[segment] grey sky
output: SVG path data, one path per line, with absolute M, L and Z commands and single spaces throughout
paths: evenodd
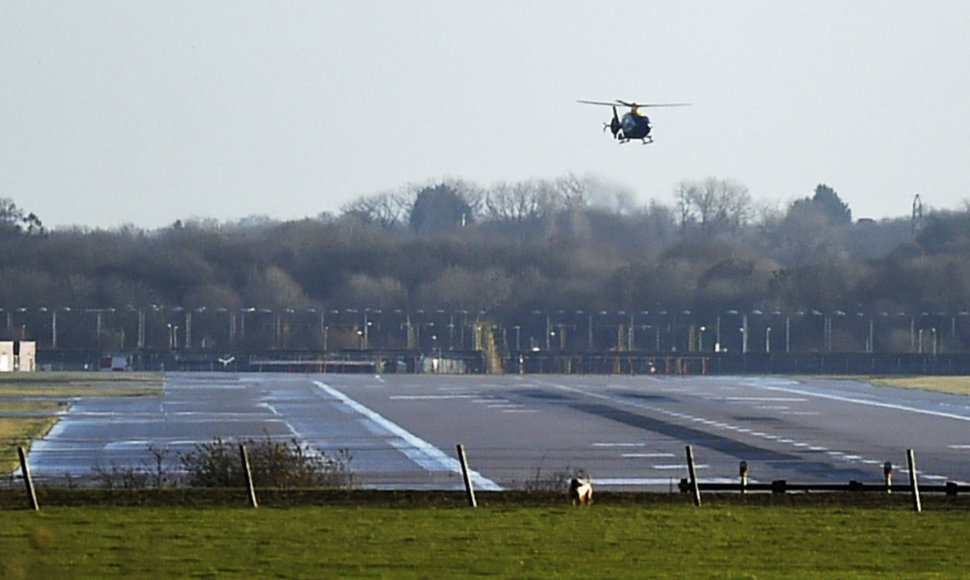
M 231 220 L 254 214 L 289 220 L 336 210 L 357 197 L 449 176 L 483 184 L 574 175 L 593 177 L 629 189 L 640 203 L 655 199 L 671 204 L 678 182 L 713 177 L 733 179 L 749 188 L 753 198 L 781 204 L 811 194 L 818 182 L 832 186 L 859 217 L 907 216 L 915 193 L 929 206 L 956 209 L 970 196 L 970 3 L 961 1 L 573 2 L 374 2 L 22 2 L 0 0 L 0 193 L 52 226 L 114 227 L 126 223 L 152 228 L 194 216 Z M 656 143 L 618 145 L 601 131 L 610 109 L 578 104 L 575 99 L 692 102 L 691 108 L 650 109 Z

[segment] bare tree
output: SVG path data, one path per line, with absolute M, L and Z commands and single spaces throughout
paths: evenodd
M 385 229 L 393 229 L 401 225 L 410 205 L 410 201 L 404 193 L 385 192 L 370 196 L 361 197 L 343 207 L 342 212 L 345 216 L 353 216 L 366 223 L 373 223 Z
M 678 204 L 681 211 L 681 222 L 684 229 L 689 221 L 696 222 L 702 234 L 708 236 L 725 235 L 736 236 L 752 219 L 754 212 L 747 188 L 731 180 L 715 178 L 711 177 L 702 182 L 685 182 L 680 184 L 677 191 Z
M 499 183 L 486 193 L 484 200 L 486 215 L 489 219 L 505 222 L 520 223 L 538 217 L 543 208 L 540 184 L 534 181 L 523 181 L 512 184 Z

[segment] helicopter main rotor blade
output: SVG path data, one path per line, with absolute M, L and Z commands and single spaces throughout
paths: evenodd
M 616 102 L 591 101 L 591 100 L 577 100 L 577 102 L 587 104 L 599 105 L 608 106 L 615 106 Z
M 660 107 L 690 106 L 690 103 L 663 103 L 645 104 L 641 104 L 633 102 L 627 102 L 620 100 L 616 100 L 617 103 L 628 107 L 635 108 Z

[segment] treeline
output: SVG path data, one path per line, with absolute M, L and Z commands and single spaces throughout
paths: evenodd
M 852 219 L 851 210 L 831 187 L 822 185 L 781 209 L 757 204 L 741 184 L 717 178 L 680 184 L 671 203 L 634 204 L 629 193 L 590 180 L 571 177 L 482 187 L 462 181 L 447 181 L 359 198 L 336 214 L 289 222 L 249 219 L 234 223 L 191 221 L 152 231 L 128 227 L 110 230 L 72 229 L 45 230 L 37 216 L 27 215 L 7 199 L 0 206 L 0 309 L 117 308 L 320 309 L 488 311 L 493 318 L 508 321 L 536 310 L 639 311 L 660 308 L 712 314 L 728 310 L 886 312 L 963 312 L 970 307 L 970 210 L 933 211 L 916 221 L 910 216 L 878 221 Z

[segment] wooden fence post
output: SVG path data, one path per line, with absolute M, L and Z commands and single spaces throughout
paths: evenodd
M 244 474 L 246 479 L 250 505 L 254 508 L 258 508 L 258 505 L 253 482 L 248 454 L 244 444 L 240 444 L 240 451 Z
M 478 506 L 477 505 L 472 482 L 470 476 L 466 456 L 462 444 L 457 444 L 457 452 L 461 466 L 464 484 L 469 505 L 474 508 Z
M 699 507 L 701 504 L 701 499 L 699 486 L 697 478 L 692 449 L 692 445 L 686 445 L 686 455 L 688 466 L 690 485 L 693 496 L 694 505 Z
M 26 453 L 22 446 L 18 446 L 18 453 L 22 472 L 31 507 L 35 511 L 39 510 L 39 506 L 33 484 L 28 467 Z
M 915 512 L 921 512 L 921 503 L 915 462 L 914 449 L 907 449 L 907 454 L 910 482 L 912 491 L 914 508 Z

